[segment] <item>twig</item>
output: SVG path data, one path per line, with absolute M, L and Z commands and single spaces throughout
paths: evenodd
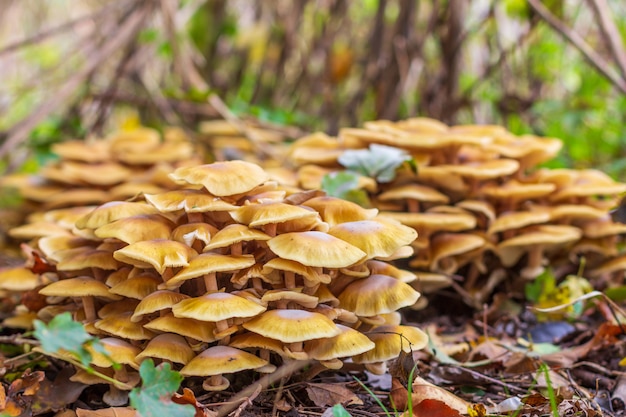
M 622 41 L 622 37 L 616 26 L 614 21 L 611 17 L 611 10 L 606 0 L 587 0 L 593 11 L 598 25 L 605 40 L 608 45 L 621 73 L 623 79 L 626 77 L 626 52 Z
M 577 33 L 567 26 L 547 9 L 539 0 L 527 0 L 528 3 L 536 13 L 558 33 L 562 36 L 580 51 L 587 60 L 606 78 L 617 87 L 622 94 L 626 94 L 626 80 L 613 73 L 604 58 L 594 51 Z
M 12 335 L 10 336 L 0 336 L 0 343 L 7 343 L 19 345 L 28 344 L 35 346 L 37 346 L 41 343 L 38 340 L 34 339 L 25 338 L 19 335 Z
M 71 20 L 53 28 L 40 32 L 28 38 L 10 44 L 0 49 L 0 56 L 11 53 L 25 46 L 39 42 L 49 37 L 57 35 L 87 20 L 95 20 L 101 16 L 110 13 L 110 9 L 119 6 L 119 1 L 115 2 L 112 2 L 106 5 L 96 12 L 87 14 L 78 18 Z
M 229 399 L 227 404 L 223 405 L 217 409 L 217 417 L 224 417 L 232 411 L 237 408 L 239 403 L 248 399 L 257 391 L 260 386 L 262 391 L 271 385 L 280 380 L 287 377 L 292 374 L 299 371 L 310 364 L 311 360 L 306 360 L 302 361 L 292 361 L 287 363 L 279 368 L 274 372 L 264 377 L 256 383 L 250 385 Z
M 120 26 L 118 32 L 101 49 L 97 51 L 84 67 L 55 92 L 57 93 L 45 101 L 26 118 L 21 121 L 10 130 L 7 139 L 0 147 L 0 158 L 9 154 L 13 149 L 24 141 L 35 126 L 46 118 L 49 114 L 55 110 L 78 89 L 91 74 L 95 70 L 116 51 L 120 49 L 124 43 L 135 36 L 144 21 L 148 16 L 151 10 L 150 1 L 146 6 L 131 14 L 124 23 Z

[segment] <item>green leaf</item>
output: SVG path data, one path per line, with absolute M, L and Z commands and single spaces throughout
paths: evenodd
M 379 182 L 384 183 L 390 182 L 395 178 L 397 168 L 404 164 L 404 162 L 412 159 L 410 155 L 401 149 L 383 145 L 375 144 L 371 144 L 369 149 L 349 150 L 346 151 L 337 159 L 343 166 L 351 170 L 375 179 Z
M 350 413 L 340 404 L 336 404 L 336 405 L 332 407 L 332 413 L 333 417 L 351 417 Z
M 359 188 L 359 182 L 360 174 L 350 171 L 337 171 L 328 174 L 323 177 L 321 183 L 321 188 L 330 196 L 341 198 L 350 201 L 354 202 L 362 206 L 369 206 L 369 199 L 367 193 L 363 190 Z
M 542 274 L 535 278 L 533 282 L 526 284 L 525 289 L 525 295 L 526 299 L 534 303 L 538 302 L 542 295 L 543 294 L 554 291 L 556 284 L 556 280 L 552 273 L 551 269 L 546 269 Z
M 66 312 L 54 317 L 47 325 L 43 322 L 39 320 L 35 320 L 34 325 L 35 328 L 34 335 L 41 343 L 41 347 L 45 352 L 54 353 L 65 351 L 76 355 L 83 365 L 88 366 L 91 360 L 91 355 L 85 348 L 84 344 L 88 342 L 95 346 L 99 343 L 95 338 L 87 333 L 82 324 L 73 320 L 70 313 Z
M 171 398 L 181 384 L 183 378 L 177 371 L 172 371 L 169 363 L 163 363 L 156 368 L 151 358 L 142 362 L 139 370 L 142 381 L 141 387 L 133 389 L 129 395 L 131 406 L 135 408 L 141 417 L 157 417 L 161 416 L 182 417 L 193 417 L 195 414 L 195 408 L 190 405 L 182 405 L 172 402 Z

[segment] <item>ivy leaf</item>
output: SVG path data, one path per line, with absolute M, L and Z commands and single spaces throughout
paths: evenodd
M 141 417 L 159 417 L 165 415 L 173 417 L 193 417 L 195 414 L 195 408 L 190 405 L 185 405 L 177 404 L 172 401 L 172 397 L 179 387 L 183 378 L 178 372 L 172 371 L 169 363 L 164 363 L 156 367 L 151 359 L 142 362 L 139 372 L 142 380 L 142 387 L 133 389 L 129 395 L 131 406 L 135 408 Z
M 337 159 L 343 166 L 351 170 L 375 179 L 379 182 L 384 183 L 390 182 L 395 178 L 397 169 L 407 161 L 411 161 L 412 157 L 402 149 L 376 144 L 371 144 L 369 149 L 351 150 L 346 151 Z
M 53 318 L 47 325 L 43 322 L 39 320 L 35 320 L 34 325 L 35 328 L 34 335 L 41 343 L 41 347 L 45 352 L 56 353 L 65 351 L 75 355 L 80 360 L 83 365 L 88 366 L 91 360 L 91 355 L 86 349 L 84 345 L 88 343 L 95 347 L 99 344 L 99 341 L 86 332 L 82 324 L 73 320 L 69 312 L 65 312 Z
M 336 171 L 328 174 L 323 177 L 321 183 L 321 188 L 330 196 L 341 198 L 358 204 L 362 206 L 369 206 L 369 199 L 367 193 L 363 190 L 359 188 L 359 179 L 361 175 L 355 172 L 349 171 Z

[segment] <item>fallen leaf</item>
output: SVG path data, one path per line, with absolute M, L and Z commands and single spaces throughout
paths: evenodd
M 406 409 L 408 401 L 408 391 L 404 384 L 394 377 L 392 380 L 392 387 L 389 394 L 391 402 L 394 408 L 398 410 L 402 410 Z
M 76 409 L 76 413 L 77 417 L 137 417 L 137 411 L 130 407 L 112 407 L 108 408 L 95 410 L 79 409 L 81 408 Z
M 403 413 L 401 417 L 407 417 L 411 416 L 416 417 L 462 417 L 460 412 L 447 405 L 447 404 L 439 400 L 430 399 L 426 399 L 414 405 L 412 412 L 408 411 Z M 468 410 L 464 410 L 465 413 Z
M 412 400 L 415 405 L 426 400 L 435 400 L 443 403 L 459 413 L 467 413 L 469 403 L 448 391 L 440 387 L 438 387 L 430 383 L 418 376 L 415 379 L 412 386 Z
M 340 384 L 314 383 L 308 383 L 306 389 L 309 397 L 318 407 L 333 406 L 337 404 L 348 405 L 360 405 L 364 403 L 350 390 L 344 386 Z
M 196 400 L 196 398 L 192 390 L 188 388 L 183 388 L 183 394 L 174 393 L 172 400 L 175 403 L 184 405 L 189 404 L 195 407 L 195 413 L 194 417 L 211 417 L 218 414 L 214 412 L 209 410 Z
M 22 376 L 22 377 L 12 382 L 9 388 L 8 397 L 12 398 L 19 394 L 27 396 L 32 396 L 37 392 L 39 388 L 40 382 L 44 380 L 45 374 L 41 371 L 30 372 L 28 369 Z
M 46 412 L 59 410 L 76 401 L 86 386 L 81 383 L 70 381 L 69 378 L 74 372 L 73 367 L 67 366 L 58 373 L 53 382 L 45 378 L 39 385 L 39 389 L 34 396 L 32 408 L 34 414 L 41 414 Z

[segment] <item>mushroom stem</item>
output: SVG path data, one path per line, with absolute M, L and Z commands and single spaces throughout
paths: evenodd
M 211 273 L 207 274 L 204 275 L 204 279 L 205 287 L 206 292 L 217 292 L 218 288 L 216 275 L 215 271 Z
M 92 296 L 85 296 L 80 298 L 82 298 L 82 301 L 83 307 L 85 314 L 85 321 L 88 322 L 92 322 L 96 320 L 97 319 L 95 307 L 94 297 Z
M 275 223 L 270 223 L 263 226 L 263 231 L 268 235 L 272 237 L 276 236 L 277 230 L 277 224 Z
M 416 213 L 420 212 L 420 203 L 417 199 L 410 198 L 406 200 L 407 202 L 407 206 L 408 212 L 412 213 Z
M 166 267 L 164 271 L 161 276 L 162 276 L 163 282 L 166 283 L 169 279 L 173 277 L 174 273 L 173 268 L 171 267 Z
M 231 255 L 242 255 L 243 251 L 243 242 L 237 242 L 232 245 L 230 251 Z
M 530 248 L 528 255 L 528 264 L 527 268 L 539 268 L 542 266 L 543 256 L 543 245 L 535 245 Z
M 285 288 L 289 289 L 293 289 L 296 287 L 295 274 L 294 272 L 290 271 L 284 271 L 284 276 Z
M 189 212 L 188 211 L 187 216 L 188 223 L 199 223 L 203 222 L 203 213 L 199 212 Z

